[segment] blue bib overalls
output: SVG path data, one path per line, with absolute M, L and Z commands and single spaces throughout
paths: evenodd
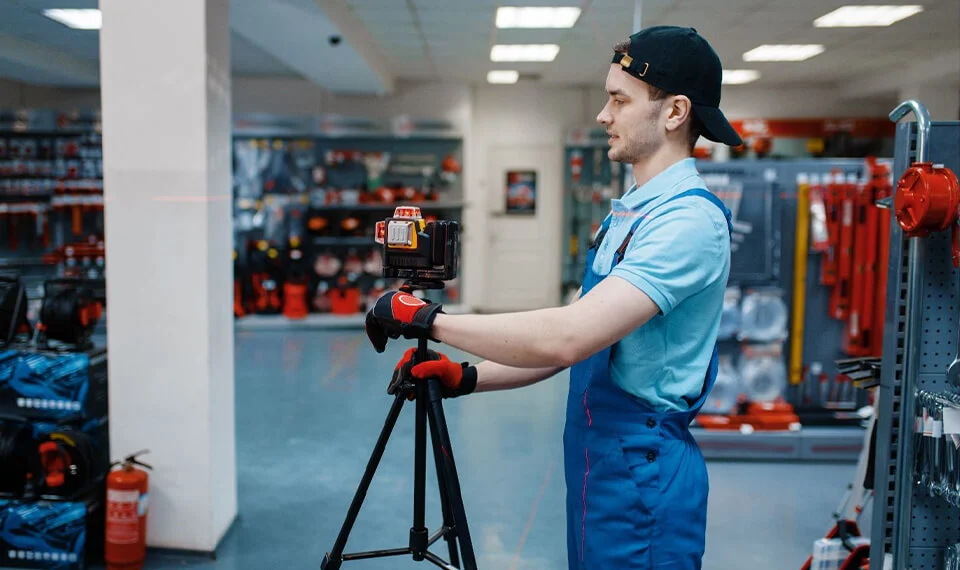
M 700 569 L 705 543 L 708 480 L 705 462 L 688 428 L 701 408 L 714 384 L 718 366 L 716 344 L 699 398 L 683 412 L 657 411 L 612 383 L 609 370 L 612 347 L 599 352 L 572 367 L 564 436 L 565 475 L 567 492 L 568 562 L 569 570 L 639 570 L 660 569 L 683 570 Z M 608 216 L 587 256 L 582 295 L 586 294 L 604 278 L 592 269 L 597 250 L 611 222 Z M 702 188 L 682 192 L 663 203 L 690 195 L 706 198 L 722 209 L 730 229 L 730 213 L 717 197 Z M 638 218 L 614 258 L 613 267 L 622 260 L 633 233 L 650 212 Z

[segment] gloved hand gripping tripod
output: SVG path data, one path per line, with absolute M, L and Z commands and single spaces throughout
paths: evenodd
M 424 381 L 414 381 L 409 372 L 411 366 L 431 359 L 426 339 L 420 339 L 417 351 L 410 365 L 404 367 L 386 390 L 395 398 L 344 522 L 333 548 L 323 559 L 320 570 L 339 570 L 344 561 L 396 556 L 411 555 L 414 561 L 426 560 L 445 570 L 461 569 L 458 542 L 464 570 L 478 570 L 468 527 L 450 440 L 443 410 L 439 379 L 434 378 Z M 416 403 L 415 428 L 415 476 L 413 525 L 410 530 L 408 547 L 346 554 L 343 550 L 403 405 L 411 394 Z M 425 525 L 426 450 L 426 431 L 429 419 L 444 525 L 431 536 Z M 449 563 L 427 549 L 442 537 L 448 544 L 450 558 Z

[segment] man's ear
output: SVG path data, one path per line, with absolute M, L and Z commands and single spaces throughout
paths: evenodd
M 683 95 L 677 95 L 670 98 L 666 127 L 667 131 L 676 131 L 680 129 L 685 122 L 692 121 L 692 103 L 688 97 Z

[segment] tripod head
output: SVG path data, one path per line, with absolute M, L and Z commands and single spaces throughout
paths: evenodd
M 445 284 L 443 280 L 435 279 L 424 279 L 415 278 L 406 280 L 399 290 L 412 294 L 415 290 L 442 290 L 445 288 Z

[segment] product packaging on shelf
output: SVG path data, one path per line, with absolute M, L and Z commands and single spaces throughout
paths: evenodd
M 787 371 L 782 355 L 782 347 L 778 344 L 745 346 L 739 362 L 739 374 L 745 394 L 752 402 L 771 402 L 781 397 L 787 385 Z
M 34 420 L 57 421 L 80 418 L 87 419 L 105 417 L 108 409 L 107 370 L 107 351 L 103 348 L 97 348 L 86 352 L 66 353 L 28 349 L 0 351 L 0 414 L 8 414 Z
M 69 501 L 36 501 L 0 499 L 0 568 L 59 570 L 84 570 L 92 563 L 102 560 L 104 533 L 104 490 L 102 484 L 81 499 Z

